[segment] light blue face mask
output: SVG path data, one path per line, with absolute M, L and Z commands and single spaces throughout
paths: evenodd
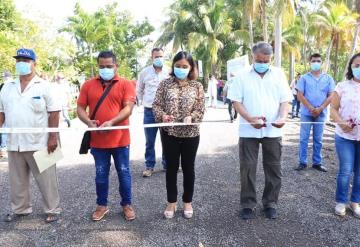
M 162 57 L 158 57 L 157 59 L 156 57 L 153 61 L 153 65 L 156 67 L 160 67 L 158 68 L 163 67 L 164 62 L 164 58 Z
M 269 70 L 269 68 L 270 64 L 268 63 L 256 63 L 255 61 L 254 66 L 255 71 L 261 74 L 262 74 Z
M 21 76 L 27 75 L 31 74 L 32 70 L 31 72 L 31 63 L 23 62 L 17 62 L 16 65 L 16 72 Z
M 356 67 L 358 68 L 352 68 L 352 72 L 354 77 L 356 78 L 354 79 L 360 80 L 360 67 Z
M 311 63 L 310 66 L 312 71 L 319 71 L 321 68 L 321 63 L 315 62 L 316 63 Z
M 176 77 L 180 80 L 182 80 L 186 79 L 189 73 L 190 69 L 186 69 L 174 67 L 174 73 Z
M 112 68 L 102 68 L 104 69 L 99 69 L 99 74 L 102 79 L 106 81 L 109 81 L 114 78 L 115 74 L 114 69 Z

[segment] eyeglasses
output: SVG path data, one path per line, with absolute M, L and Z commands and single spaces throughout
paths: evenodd
M 323 61 L 319 60 L 312 60 L 311 63 L 321 63 Z

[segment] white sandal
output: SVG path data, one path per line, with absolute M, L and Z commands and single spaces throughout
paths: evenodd
M 193 208 L 189 210 L 185 210 L 184 208 L 183 214 L 184 218 L 189 219 L 193 217 Z
M 166 219 L 170 219 L 174 218 L 177 208 L 176 205 L 174 209 L 174 210 L 169 211 L 165 210 L 164 212 L 164 216 Z

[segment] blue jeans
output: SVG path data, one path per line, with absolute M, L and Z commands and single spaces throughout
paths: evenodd
M 321 153 L 322 147 L 322 143 L 324 127 L 324 123 L 326 120 L 325 116 L 314 117 L 301 114 L 300 122 L 317 122 L 320 124 L 301 124 L 300 133 L 300 143 L 299 156 L 300 164 L 307 165 L 307 155 L 308 143 L 310 135 L 311 129 L 313 130 L 313 157 L 312 159 L 313 165 L 320 165 L 322 161 L 322 157 Z
M 335 143 L 337 154 L 339 161 L 339 170 L 337 176 L 336 198 L 336 202 L 341 203 L 347 203 L 348 199 L 350 180 L 353 174 L 353 183 L 351 197 L 351 201 L 356 203 L 360 203 L 360 142 L 346 139 L 336 135 L 335 138 Z
M 109 175 L 111 164 L 111 156 L 113 157 L 115 166 L 117 173 L 119 181 L 119 191 L 121 198 L 120 204 L 123 206 L 127 205 L 131 205 L 131 175 L 129 165 L 129 146 L 125 147 L 115 148 L 92 148 L 91 153 L 95 160 L 96 174 L 95 183 L 96 181 L 97 204 L 101 206 L 107 206 L 108 199 L 109 183 Z
M 155 145 L 157 133 L 159 128 L 146 128 L 144 129 L 145 133 L 146 143 L 145 158 L 145 162 L 146 168 L 154 169 L 156 162 Z M 151 108 L 144 108 L 144 124 L 152 124 L 156 123 L 154 115 Z M 166 169 L 166 165 L 164 155 L 163 153 L 162 158 L 162 164 L 164 169 Z

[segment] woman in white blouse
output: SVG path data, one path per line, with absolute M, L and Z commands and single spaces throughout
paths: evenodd
M 337 124 L 336 129 L 335 142 L 337 154 L 339 161 L 339 169 L 337 177 L 336 200 L 335 214 L 341 216 L 345 216 L 347 206 L 352 211 L 354 216 L 360 218 L 360 139 L 360 127 L 359 129 L 360 120 L 360 52 L 351 58 L 348 68 L 347 75 L 347 80 L 338 84 L 335 90 L 335 94 L 332 101 L 331 108 L 331 115 Z M 350 180 L 353 175 L 352 189 L 351 193 L 350 204 L 348 204 L 349 196 Z

